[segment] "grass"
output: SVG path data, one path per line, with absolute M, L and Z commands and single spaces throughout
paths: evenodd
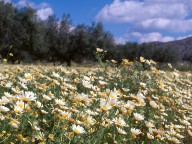
M 192 107 L 192 76 L 191 72 L 183 72 L 172 69 L 172 71 L 165 71 L 157 69 L 154 62 L 142 59 L 142 62 L 147 63 L 148 70 L 144 70 L 140 62 L 129 62 L 124 59 L 124 64 L 117 68 L 111 63 L 107 65 L 97 65 L 97 67 L 79 67 L 77 66 L 70 68 L 60 66 L 44 65 L 13 65 L 1 64 L 0 75 L 0 143 L 12 144 L 49 143 L 86 144 L 100 144 L 123 143 L 137 144 L 139 143 L 152 144 L 183 143 L 188 144 L 192 143 L 192 115 L 191 111 Z

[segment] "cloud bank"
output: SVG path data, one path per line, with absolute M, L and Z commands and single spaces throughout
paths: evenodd
M 192 31 L 192 0 L 145 0 L 141 1 L 137 0 L 114 0 L 111 4 L 104 6 L 99 12 L 96 17 L 96 21 L 101 21 L 105 23 L 127 24 L 128 26 L 133 25 L 130 32 L 130 37 L 135 32 L 142 32 L 139 38 L 140 42 L 149 41 L 169 41 L 175 38 L 168 36 L 164 36 L 161 34 L 162 32 L 177 33 L 184 33 Z

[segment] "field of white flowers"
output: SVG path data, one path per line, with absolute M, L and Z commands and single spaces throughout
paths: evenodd
M 192 144 L 192 74 L 189 72 L 180 72 L 174 69 L 170 72 L 166 72 L 155 68 L 155 63 L 152 61 L 148 61 L 141 58 L 139 62 L 131 62 L 124 60 L 122 65 L 118 68 L 112 65 L 98 68 L 74 68 L 58 67 L 35 65 L 1 65 L 0 70 L 0 143 L 7 144 L 23 144 L 27 143 L 44 144 L 132 144 L 176 144 L 180 143 L 185 144 Z M 144 70 L 140 62 L 145 62 L 148 67 L 148 70 Z

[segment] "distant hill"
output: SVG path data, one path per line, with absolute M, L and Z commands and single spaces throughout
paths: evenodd
M 171 49 L 177 53 L 179 57 L 180 60 L 184 61 L 188 61 L 192 62 L 192 37 L 189 37 L 184 39 L 178 40 L 167 42 L 151 42 L 147 43 L 147 45 L 157 48 L 167 48 Z

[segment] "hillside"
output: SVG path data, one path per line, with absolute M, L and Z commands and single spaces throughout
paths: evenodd
M 190 61 L 192 62 L 192 37 L 189 37 L 184 39 L 178 40 L 167 42 L 151 42 L 146 44 L 149 45 L 153 47 L 162 48 L 169 48 L 174 50 L 172 51 L 175 51 L 178 55 L 180 60 L 184 60 L 185 62 L 185 60 Z

